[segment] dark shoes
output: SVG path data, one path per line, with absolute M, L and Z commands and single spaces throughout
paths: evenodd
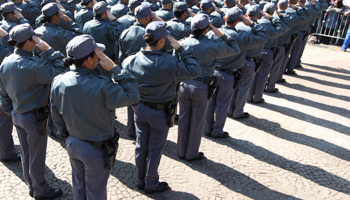
M 265 89 L 264 92 L 269 93 L 278 93 L 279 92 L 278 88 L 274 88 L 276 89 L 270 91 Z
M 129 135 L 128 133 L 128 137 L 131 139 L 136 139 L 136 135 Z
M 158 186 L 156 188 L 152 189 L 144 189 L 144 192 L 147 194 L 155 193 L 160 192 L 166 191 L 166 190 L 170 189 L 170 188 L 166 182 L 160 182 Z
M 145 184 L 137 184 L 137 188 L 140 190 L 144 190 Z
M 249 117 L 249 113 L 245 112 L 244 111 L 243 115 L 236 117 L 234 117 L 232 116 L 233 119 L 244 119 Z
M 296 75 L 296 72 L 293 70 L 288 70 L 284 73 L 287 75 Z
M 55 188 L 51 188 L 50 193 L 49 191 L 46 195 L 39 197 L 35 196 L 35 200 L 45 200 L 50 199 L 48 200 L 54 199 L 61 196 L 62 194 L 62 190 L 58 188 L 54 189 Z
M 296 65 L 295 68 L 302 68 L 304 67 L 300 64 L 298 65 Z
M 21 158 L 20 154 L 18 154 L 12 158 L 8 159 L 4 159 L 0 160 L 1 162 L 5 163 L 12 162 L 16 162 L 21 160 Z
M 260 101 L 250 101 L 248 100 L 249 103 L 256 104 L 264 103 L 266 101 L 263 99 Z
M 285 83 L 286 81 L 286 80 L 282 78 L 283 79 L 277 80 L 277 83 Z
M 204 153 L 203 152 L 199 152 L 199 154 L 197 158 L 191 159 L 187 159 L 184 157 L 180 157 L 179 155 L 179 159 L 188 161 L 189 162 L 196 160 L 200 160 L 205 158 Z
M 229 137 L 229 133 L 227 132 L 223 132 L 223 134 L 217 135 L 211 135 L 211 133 L 205 133 L 206 136 L 214 138 L 225 138 Z

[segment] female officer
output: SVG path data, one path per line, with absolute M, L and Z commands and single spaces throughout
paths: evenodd
M 45 118 L 39 118 L 41 113 L 43 116 L 48 113 L 49 93 L 50 84 L 54 77 L 65 70 L 62 66 L 61 61 L 64 57 L 60 52 L 56 52 L 45 42 L 34 36 L 35 34 L 29 24 L 22 24 L 14 27 L 9 34 L 9 46 L 15 46 L 14 53 L 4 59 L 0 67 L 0 91 L 1 109 L 7 114 L 12 116 L 13 123 L 16 127 L 21 148 L 22 167 L 25 179 L 29 187 L 30 195 L 36 199 L 51 199 L 60 196 L 63 192 L 59 189 L 54 189 L 50 187 L 45 179 L 45 164 L 47 141 L 47 135 L 45 131 L 45 126 L 46 122 Z M 42 52 L 39 57 L 32 57 L 32 52 L 37 46 Z M 39 121 L 43 126 L 38 126 Z
M 69 71 L 56 77 L 52 83 L 51 96 L 51 108 L 53 121 L 58 130 L 58 134 L 65 137 L 69 135 L 66 141 L 66 149 L 70 158 L 72 169 L 73 187 L 74 199 L 107 199 L 107 191 L 106 187 L 109 176 L 114 163 L 115 155 L 108 157 L 110 159 L 108 163 L 103 159 L 109 156 L 106 152 L 116 152 L 117 140 L 118 135 L 115 131 L 115 108 L 131 105 L 137 103 L 139 99 L 139 94 L 136 81 L 128 72 L 117 67 L 100 49 L 104 50 L 104 45 L 100 44 L 96 44 L 92 36 L 86 35 L 82 35 L 74 38 L 67 44 L 66 51 L 68 57 L 63 60 L 65 66 L 70 66 Z M 92 71 L 97 65 L 98 59 L 100 59 L 100 63 L 104 69 L 111 72 L 114 76 L 114 81 L 105 76 L 96 76 Z
M 136 150 L 135 154 L 138 182 L 137 187 L 144 190 L 147 193 L 160 192 L 169 189 L 167 182 L 160 182 L 157 171 L 169 128 L 165 109 L 174 98 L 176 91 L 176 86 L 179 81 L 191 80 L 199 76 L 200 72 L 200 67 L 197 59 L 194 57 L 191 49 L 184 49 L 179 42 L 167 35 L 165 23 L 157 21 L 147 25 L 143 38 L 146 43 L 146 47 L 136 54 L 125 59 L 123 63 L 123 68 L 126 69 L 137 79 L 140 92 L 140 102 L 134 108 L 135 112 L 134 116 L 136 131 Z M 166 53 L 160 52 L 166 41 L 166 37 L 171 42 L 171 46 L 179 52 L 180 59 Z
M 208 16 L 204 14 L 196 14 L 191 21 L 191 36 L 182 41 L 182 46 L 192 48 L 199 60 L 201 66 L 202 72 L 199 78 L 180 83 L 179 94 L 179 101 L 180 109 L 178 131 L 178 148 L 179 158 L 189 161 L 203 159 L 204 157 L 204 153 L 198 151 L 200 145 L 201 137 L 204 128 L 205 118 L 209 103 L 208 95 L 209 91 L 208 83 L 213 81 L 212 77 L 217 59 L 222 59 L 237 54 L 240 50 L 234 39 L 229 36 L 224 34 L 219 30 L 210 24 L 208 20 Z M 209 39 L 205 36 L 209 30 L 209 26 L 210 26 L 217 37 L 213 39 Z
M 62 52 L 65 56 L 65 48 L 68 42 L 76 36 L 84 33 L 81 28 L 78 24 L 74 22 L 66 15 L 61 12 L 56 4 L 57 3 L 47 3 L 42 9 L 42 14 L 40 17 L 40 22 L 43 24 L 35 30 L 35 33 L 41 36 L 41 39 L 46 42 L 56 50 Z M 58 26 L 62 18 L 65 22 L 69 23 L 69 29 L 64 29 Z

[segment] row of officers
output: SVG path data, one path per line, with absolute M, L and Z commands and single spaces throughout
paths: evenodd
M 29 195 L 36 199 L 53 199 L 63 194 L 59 188 L 51 188 L 45 178 L 45 166 L 47 135 L 53 133 L 65 141 L 72 168 L 73 193 L 75 199 L 107 199 L 107 182 L 116 157 L 119 136 L 114 125 L 116 108 L 128 106 L 128 136 L 136 139 L 135 157 L 137 172 L 137 188 L 147 193 L 162 192 L 170 188 L 166 182 L 160 182 L 157 172 L 169 129 L 174 123 L 178 104 L 179 108 L 178 131 L 178 157 L 189 162 L 205 158 L 204 153 L 199 151 L 202 134 L 215 138 L 227 138 L 230 134 L 223 130 L 227 116 L 236 119 L 250 117 L 243 109 L 246 102 L 263 103 L 263 92 L 275 93 L 279 91 L 275 86 L 277 82 L 284 82 L 283 74 L 295 74 L 294 68 L 298 66 L 311 28 L 328 5 L 325 1 L 281 0 L 277 2 L 218 0 L 214 2 L 210 0 L 177 2 L 166 0 L 141 2 L 137 0 L 102 1 L 98 2 L 83 0 L 79 5 L 74 2 L 48 0 L 36 1 L 2 2 L 1 9 L 2 20 L 0 24 L 0 107 L 0 158 L 2 162 L 21 160 L 24 178 L 29 188 Z M 20 156 L 15 152 L 12 136 L 13 124 L 17 131 L 20 144 Z M 40 7 L 39 12 L 34 11 Z

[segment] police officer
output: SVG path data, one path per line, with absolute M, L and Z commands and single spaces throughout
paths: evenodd
M 191 23 L 186 21 L 185 21 L 187 14 L 187 4 L 183 2 L 176 2 L 173 7 L 174 14 L 174 18 L 167 22 L 167 29 L 172 35 L 175 39 L 179 40 L 189 36 L 191 32 Z
M 75 18 L 76 22 L 82 27 L 84 27 L 85 23 L 88 21 L 93 19 L 94 15 L 93 11 L 93 7 L 95 3 L 95 1 L 93 0 L 82 0 L 82 1 L 81 5 L 85 7 L 82 8 L 76 13 Z
M 227 10 L 235 6 L 235 0 L 224 0 L 223 4 L 224 2 L 224 4 L 220 10 L 225 13 L 226 13 Z
M 280 36 L 285 32 L 282 21 L 280 20 L 278 15 L 273 17 L 276 8 L 273 3 L 266 3 L 263 9 L 263 17 L 257 21 L 267 29 L 266 33 L 268 40 L 265 44 L 263 49 L 259 58 L 261 60 L 260 64 L 260 68 L 257 72 L 253 82 L 250 88 L 247 100 L 248 102 L 256 104 L 259 103 L 263 103 L 266 101 L 262 98 L 266 83 L 267 79 L 272 67 L 274 58 L 274 53 L 276 53 L 277 39 Z
M 202 0 L 200 3 L 200 9 L 202 10 L 197 13 L 200 14 L 204 14 L 208 15 L 210 23 L 216 27 L 216 28 L 220 28 L 223 24 L 224 26 L 224 22 L 223 20 L 224 14 L 221 10 L 216 7 L 213 6 L 212 0 Z M 217 12 L 214 12 L 215 11 Z
M 188 6 L 188 10 L 196 14 L 197 13 L 200 11 L 199 5 L 200 7 L 200 5 L 197 0 L 185 0 L 185 2 L 186 2 Z
M 187 48 L 192 48 L 195 54 L 195 56 L 199 58 L 200 65 L 202 70 L 201 74 L 198 78 L 180 83 L 179 92 L 179 103 L 180 109 L 178 127 L 178 154 L 180 159 L 185 159 L 188 161 L 203 159 L 205 154 L 199 151 L 200 142 L 205 123 L 205 119 L 209 103 L 209 93 L 213 91 L 214 81 L 213 74 L 217 59 L 222 59 L 237 54 L 240 50 L 237 44 L 233 38 L 219 30 L 209 23 L 208 15 L 202 14 L 196 14 L 191 21 L 191 28 L 192 32 L 191 36 L 182 41 L 182 45 Z M 209 39 L 205 36 L 209 30 L 209 25 L 216 36 Z
M 249 117 L 249 113 L 244 112 L 244 107 L 248 97 L 250 87 L 254 79 L 257 63 L 259 66 L 259 57 L 263 49 L 264 45 L 267 41 L 267 37 L 265 37 L 265 40 L 257 41 L 257 46 L 251 49 L 248 49 L 246 53 L 246 57 L 244 62 L 240 70 L 242 77 L 237 89 L 234 92 L 232 98 L 229 112 L 229 116 L 235 119 L 245 118 Z M 247 10 L 246 16 L 252 21 L 257 23 L 258 17 L 259 19 L 260 11 L 257 5 L 251 5 Z M 241 22 L 237 24 L 236 29 L 244 31 L 251 33 L 252 31 L 251 27 L 247 26 Z M 266 31 L 266 28 L 263 29 Z
M 117 4 L 113 5 L 110 10 L 111 14 L 112 14 L 118 19 L 123 16 L 126 15 L 129 9 L 128 6 L 129 0 L 119 0 Z
M 102 1 L 95 4 L 93 8 L 94 15 L 94 19 L 89 21 L 85 24 L 83 29 L 84 33 L 90 35 L 98 42 L 106 45 L 105 54 L 114 61 L 115 59 L 115 45 L 124 29 L 123 25 L 107 10 L 107 6 L 105 2 Z
M 137 103 L 139 99 L 139 94 L 136 81 L 128 72 L 117 67 L 102 51 L 105 48 L 103 44 L 96 43 L 92 37 L 88 35 L 82 35 L 76 37 L 69 42 L 66 49 L 68 57 L 62 61 L 66 67 L 70 65 L 69 71 L 56 77 L 52 83 L 51 96 L 51 102 L 50 106 L 54 123 L 58 130 L 58 134 L 63 137 L 68 137 L 65 142 L 67 151 L 70 158 L 72 169 L 73 189 L 74 199 L 107 199 L 107 191 L 106 186 L 113 164 L 106 169 L 107 164 L 103 158 L 109 155 L 104 152 L 111 150 L 109 146 L 114 147 L 112 151 L 116 152 L 117 142 L 113 139 L 118 136 L 115 130 L 114 124 L 115 108 L 121 107 Z M 100 64 L 114 75 L 114 81 L 104 76 L 96 76 L 92 71 L 97 65 L 98 59 L 100 59 Z
M 20 8 L 22 10 L 21 13 L 24 17 L 26 19 L 29 21 L 30 25 L 34 27 L 35 23 L 35 20 L 41 13 L 39 6 L 34 3 L 33 1 L 25 0 L 24 0 L 25 4 L 24 2 L 23 4 L 23 0 L 13 0 L 14 3 L 16 7 Z
M 299 53 L 301 49 L 304 38 L 304 36 L 306 40 L 308 34 L 307 29 L 311 20 L 311 18 L 308 12 L 305 8 L 304 3 L 305 5 L 306 0 L 302 0 L 298 1 L 297 9 L 300 11 L 304 11 L 305 14 L 302 23 L 300 23 L 297 27 L 297 38 L 293 45 L 291 50 L 290 57 L 286 66 L 286 72 L 284 73 L 291 75 L 295 74 L 294 68 L 297 64 L 297 62 L 299 58 Z M 296 13 L 298 14 L 300 18 L 301 14 Z
M 137 187 L 144 190 L 147 193 L 161 192 L 170 188 L 166 182 L 159 182 L 158 168 L 169 129 L 169 117 L 170 113 L 166 111 L 173 100 L 176 92 L 176 86 L 179 81 L 191 80 L 199 76 L 201 69 L 199 64 L 191 49 L 186 49 L 177 41 L 169 36 L 167 36 L 173 48 L 177 50 L 179 59 L 169 54 L 160 51 L 166 42 L 166 25 L 162 22 L 152 22 L 146 26 L 144 40 L 148 45 L 135 55 L 126 58 L 123 64 L 123 68 L 127 70 L 137 79 L 140 91 L 140 102 L 134 107 L 135 111 L 136 141 L 136 153 L 135 151 L 138 182 Z
M 160 9 L 160 6 L 158 1 L 156 0 L 145 0 L 145 2 L 144 0 L 145 4 L 149 5 L 149 6 L 151 9 L 151 11 L 156 11 Z
M 130 0 L 128 5 L 129 9 L 129 12 L 125 15 L 119 18 L 118 20 L 122 25 L 123 23 L 124 29 L 127 29 L 136 22 L 135 12 L 135 8 L 140 5 L 141 5 L 141 1 L 139 0 Z
M 276 84 L 278 80 L 281 69 L 282 63 L 284 59 L 285 55 L 285 46 L 284 42 L 289 38 L 290 40 L 291 30 L 290 17 L 285 11 L 288 7 L 288 0 L 279 0 L 277 6 L 278 11 L 276 12 L 281 13 L 280 18 L 283 23 L 283 28 L 284 26 L 285 32 L 280 37 L 276 38 L 277 44 L 276 51 L 274 54 L 274 60 L 266 86 L 265 92 L 270 93 L 274 93 L 278 92 L 278 88 L 275 87 Z
M 5 3 L 0 6 L 1 10 L 3 18 L 3 19 L 1 22 L 0 27 L 9 33 L 12 28 L 19 24 L 29 23 L 29 21 L 25 19 L 21 13 L 21 9 L 17 8 L 14 3 L 10 2 L 9 3 Z M 3 44 L 9 47 L 11 51 L 13 51 L 13 47 L 8 46 L 7 42 L 9 38 L 9 35 L 6 35 L 6 36 L 2 38 L 2 44 Z
M 57 3 L 47 3 L 42 9 L 42 15 L 40 16 L 42 25 L 39 28 L 35 29 L 35 33 L 41 36 L 41 39 L 48 43 L 54 50 L 59 51 L 65 54 L 65 48 L 67 43 L 73 38 L 77 35 L 79 35 L 83 33 L 81 28 L 78 24 L 74 22 L 66 15 L 61 12 L 56 4 Z M 70 25 L 68 30 L 62 28 L 56 25 L 61 22 L 61 19 Z
M 15 46 L 14 53 L 4 59 L 0 67 L 0 89 L 1 109 L 7 114 L 12 114 L 13 123 L 16 127 L 21 148 L 22 166 L 24 178 L 29 187 L 29 194 L 36 199 L 52 199 L 62 195 L 62 190 L 51 188 L 45 179 L 45 164 L 47 140 L 46 127 L 47 115 L 49 111 L 48 105 L 49 101 L 49 90 L 52 79 L 58 74 L 65 70 L 62 66 L 61 61 L 63 54 L 56 52 L 45 42 L 34 36 L 34 30 L 27 24 L 15 26 L 10 32 L 9 44 Z M 42 52 L 39 57 L 32 57 L 31 53 L 36 47 L 40 48 Z
M 0 139 L 1 137 L 0 144 L 0 162 L 19 161 L 20 159 L 20 155 L 16 153 L 14 146 L 14 143 L 12 137 L 12 131 L 13 127 L 12 118 L 1 110 L 0 111 Z M 0 64 L 7 55 L 11 53 L 10 49 L 6 46 L 2 45 L 2 41 L 0 39 Z M 9 34 L 1 28 L 0 27 L 0 38 L 2 38 Z
M 155 12 L 156 15 L 164 21 L 168 21 L 172 19 L 174 16 L 174 14 L 172 10 L 172 4 L 173 4 L 172 0 L 161 0 L 161 6 L 162 6 L 159 10 Z
M 224 138 L 229 136 L 229 133 L 223 131 L 227 114 L 229 111 L 229 107 L 233 93 L 234 88 L 237 87 L 239 81 L 240 69 L 243 64 L 247 50 L 253 48 L 262 41 L 266 41 L 266 36 L 263 27 L 257 23 L 253 22 L 242 15 L 242 13 L 238 7 L 227 9 L 225 16 L 225 25 L 220 28 L 222 32 L 234 38 L 240 49 L 239 53 L 223 59 L 219 59 L 216 64 L 214 75 L 218 82 L 218 86 L 210 101 L 206 117 L 205 134 L 210 137 L 217 138 Z M 240 20 L 246 25 L 251 27 L 253 29 L 250 33 L 240 30 L 240 31 L 235 28 Z M 211 32 L 207 37 L 215 36 Z
M 145 27 L 150 23 L 152 14 L 151 9 L 148 4 L 143 4 L 135 8 L 136 22 L 131 27 L 123 32 L 120 37 L 119 42 L 119 53 L 118 62 L 120 67 L 125 58 L 140 51 L 141 47 L 147 46 L 143 39 L 143 35 L 145 34 Z M 128 120 L 127 124 L 128 130 L 128 135 L 131 139 L 136 137 L 135 133 L 134 116 L 134 111 L 130 105 L 128 108 Z

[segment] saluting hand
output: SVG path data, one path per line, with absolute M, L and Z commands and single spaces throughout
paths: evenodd
M 179 42 L 175 39 L 172 37 L 168 35 L 166 36 L 169 41 L 170 41 L 170 45 L 176 50 L 178 50 L 178 48 L 182 46 L 180 42 Z
M 107 12 L 107 16 L 110 21 L 112 21 L 116 19 L 116 18 L 113 14 L 112 15 L 108 9 Z
M 36 42 L 36 46 L 42 51 L 45 52 L 50 49 L 51 49 L 51 46 L 46 43 L 46 42 L 35 36 L 33 36 L 32 39 Z
M 248 18 L 243 15 L 241 15 L 240 18 L 245 25 L 250 26 L 253 22 Z
M 270 19 L 272 16 L 269 14 L 263 11 L 261 11 L 261 12 L 266 19 Z
M 164 23 L 166 23 L 154 13 L 152 11 L 151 17 L 152 15 L 153 21 L 160 21 Z
M 224 35 L 222 32 L 210 23 L 209 24 L 212 30 L 215 34 L 216 36 L 221 37 Z
M 14 10 L 15 17 L 18 19 L 24 18 L 22 14 L 16 10 Z
M 65 20 L 63 21 L 68 22 L 72 20 L 65 14 L 61 11 L 59 11 L 59 14 L 62 20 Z
M 5 29 L 0 28 L 0 37 L 2 38 L 6 36 L 8 34 L 7 31 L 3 30 Z
M 297 1 L 298 5 L 302 8 L 304 9 L 305 8 L 304 4 L 299 1 Z
M 218 7 L 213 4 L 214 8 L 217 13 L 221 13 L 222 12 Z
M 107 56 L 99 49 L 96 46 L 95 50 L 94 50 L 96 54 L 100 60 L 100 63 L 103 68 L 108 71 L 109 71 L 117 65 Z
M 188 9 L 187 10 L 187 11 L 191 17 L 195 17 L 193 16 L 197 15 Z

